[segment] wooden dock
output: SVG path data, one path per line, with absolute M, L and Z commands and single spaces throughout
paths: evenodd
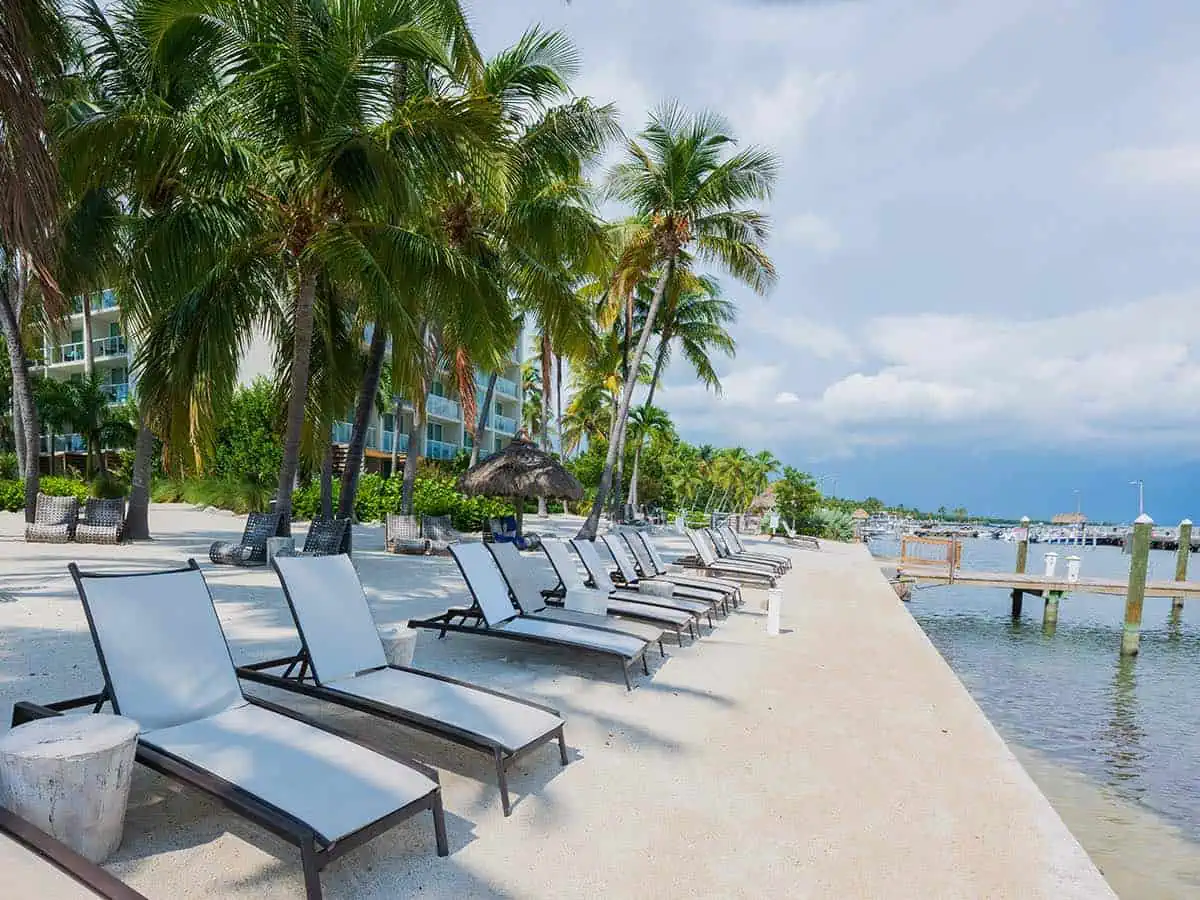
M 1076 582 L 1068 582 L 1064 576 L 1046 577 L 1042 575 L 975 571 L 955 569 L 951 575 L 947 564 L 929 565 L 903 563 L 899 560 L 879 560 L 883 565 L 894 566 L 901 578 L 924 584 L 958 585 L 1020 591 L 1041 596 L 1051 592 L 1066 594 L 1088 593 L 1124 596 L 1128 590 L 1128 579 L 1113 579 L 1080 577 Z M 1200 582 L 1182 581 L 1146 581 L 1145 596 L 1185 599 L 1200 597 Z

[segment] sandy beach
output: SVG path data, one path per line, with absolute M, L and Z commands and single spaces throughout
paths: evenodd
M 864 548 L 829 545 L 822 552 L 794 551 L 795 567 L 784 580 L 784 635 L 766 637 L 761 591 L 746 590 L 747 606 L 692 646 L 671 647 L 627 693 L 612 662 L 489 639 L 421 633 L 415 664 L 550 704 L 565 713 L 572 763 L 561 769 L 553 746 L 522 759 L 511 774 L 514 815 L 502 816 L 489 761 L 439 740 L 279 694 L 270 696 L 347 728 L 367 743 L 396 747 L 440 769 L 452 855 L 437 859 L 428 817 L 411 820 L 330 866 L 322 880 L 329 898 L 453 897 L 664 896 L 726 897 L 1101 898 L 1114 895 L 1080 845 L 879 575 Z M 0 517 L 0 716 L 6 726 L 13 700 L 53 700 L 97 690 L 100 676 L 82 612 L 64 568 L 70 558 L 103 570 L 159 568 L 195 555 L 205 568 L 236 662 L 293 652 L 297 642 L 275 577 L 270 571 L 218 569 L 207 565 L 207 543 L 239 534 L 242 522 L 227 514 L 156 505 L 152 513 L 155 543 L 116 547 L 24 545 L 17 515 Z M 301 895 L 300 867 L 294 849 L 155 774 L 136 772 L 123 845 L 107 867 L 150 898 L 287 898 Z M 431 613 L 469 599 L 452 560 L 383 554 L 380 529 L 364 527 L 355 531 L 355 560 L 380 626 Z M 570 535 L 579 521 L 558 519 L 530 526 Z M 684 548 L 679 538 L 659 536 L 667 556 Z

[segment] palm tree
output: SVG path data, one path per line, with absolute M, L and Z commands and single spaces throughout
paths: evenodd
M 72 407 L 72 397 L 67 383 L 48 378 L 40 378 L 35 381 L 35 401 L 40 422 L 46 431 L 50 453 L 49 464 L 49 475 L 54 476 L 55 455 L 54 450 L 56 431 L 64 431 L 70 426 Z
M 648 437 L 669 431 L 673 426 L 669 416 L 660 407 L 644 405 L 630 412 L 629 431 L 634 441 L 635 451 L 630 481 L 630 491 L 626 502 L 631 506 L 636 506 L 638 502 L 637 486 L 644 439 Z
M 667 289 L 683 254 L 693 254 L 700 263 L 718 265 L 756 291 L 763 292 L 775 281 L 775 270 L 762 245 L 770 231 L 767 215 L 742 204 L 768 199 L 775 181 L 778 163 L 772 153 L 754 147 L 730 153 L 736 143 L 724 121 L 712 114 L 689 115 L 679 106 L 671 103 L 656 112 L 638 140 L 629 141 L 627 161 L 616 166 L 610 174 L 606 195 L 633 206 L 639 221 L 639 237 L 626 243 L 625 264 L 619 264 L 616 271 L 628 271 L 635 263 L 643 272 L 660 271 L 630 367 L 635 373 L 640 367 Z M 594 538 L 612 482 L 621 436 L 628 416 L 636 379 L 628 378 L 617 409 L 617 432 L 609 448 L 595 503 L 579 533 L 582 538 Z
M 148 212 L 133 253 L 151 301 L 141 348 L 141 387 L 173 447 L 210 439 L 214 410 L 231 393 L 241 351 L 255 323 L 287 321 L 292 343 L 276 508 L 288 524 L 307 402 L 317 284 L 326 278 L 334 291 L 404 321 L 404 287 L 419 284 L 426 293 L 461 289 L 473 267 L 412 223 L 423 201 L 420 173 L 427 168 L 459 171 L 493 132 L 495 116 L 487 105 L 465 98 L 424 98 L 396 106 L 390 73 L 404 63 L 422 72 L 464 74 L 474 51 L 456 2 L 341 4 L 325 0 L 299 5 L 210 0 L 200 4 L 159 0 L 151 14 L 137 16 L 156 66 L 194 90 L 199 100 L 180 109 L 142 101 L 99 112 L 74 128 L 73 139 L 101 177 L 128 170 L 134 182 L 168 192 L 170 202 Z
M 90 479 L 94 458 L 100 476 L 108 475 L 105 449 L 130 446 L 136 436 L 136 430 L 122 414 L 111 406 L 101 374 L 94 373 L 74 378 L 64 384 L 65 418 L 72 428 L 83 437 L 86 445 L 86 473 Z

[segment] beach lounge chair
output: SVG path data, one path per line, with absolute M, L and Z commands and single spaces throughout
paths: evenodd
M 517 535 L 517 524 L 515 516 L 506 516 L 502 517 L 489 519 L 489 526 L 493 543 L 513 543 L 521 550 L 535 549 L 540 546 L 541 539 L 539 534 L 528 532 L 521 535 Z
M 422 516 L 422 534 L 429 542 L 431 552 L 437 554 L 443 554 L 447 552 L 451 544 L 464 540 L 464 535 L 453 527 L 450 515 L 430 516 Z
M 617 587 L 613 583 L 607 566 L 603 564 L 594 542 L 581 539 L 572 539 L 571 544 L 584 566 L 592 587 L 610 595 L 617 591 Z M 671 609 L 682 610 L 695 616 L 698 620 L 703 617 L 707 618 L 710 628 L 714 627 L 713 615 L 713 604 L 709 601 L 692 599 L 673 595 L 669 597 L 652 594 L 643 594 L 634 587 L 629 587 L 622 592 L 626 597 L 632 592 L 639 602 Z
M 242 539 L 236 542 L 221 541 L 215 542 L 210 546 L 209 557 L 214 564 L 246 566 L 265 565 L 266 561 L 267 539 L 276 535 L 279 529 L 280 517 L 279 513 L 249 513 Z
M 637 572 L 635 563 L 628 551 L 626 543 L 618 533 L 602 536 L 600 541 L 607 550 L 616 567 L 615 574 L 618 581 L 627 588 L 640 591 L 642 582 Z M 665 579 L 658 579 L 659 583 L 672 584 L 673 593 L 685 598 L 706 602 L 712 605 L 713 610 L 728 614 L 730 607 L 729 597 L 727 593 L 717 588 L 676 586 Z
M 243 694 L 206 582 L 194 559 L 184 569 L 123 575 L 82 573 L 74 563 L 69 567 L 76 584 L 97 651 L 105 685 L 102 694 L 43 707 L 21 702 L 14 707 L 14 724 L 91 704 L 96 711 L 105 702 L 140 725 L 135 759 L 167 776 L 204 792 L 223 805 L 300 848 L 308 900 L 321 898 L 320 871 L 326 864 L 421 811 L 432 811 L 438 855 L 448 855 L 441 795 L 436 772 L 362 746 L 330 727 L 316 724 L 292 710 Z
M 623 620 L 610 615 L 603 615 L 548 606 L 533 561 L 527 558 L 511 543 L 489 544 L 490 550 L 523 616 L 594 628 L 633 636 L 659 646 L 660 654 L 665 655 L 662 642 L 663 628 L 649 623 Z
M 780 519 L 776 528 L 770 533 L 769 540 L 773 540 L 780 536 L 788 545 L 813 550 L 821 550 L 819 538 L 796 533 L 786 519 Z M 781 537 L 778 532 L 780 528 L 785 532 Z
M 737 606 L 741 604 L 740 586 L 735 583 L 712 578 L 694 578 L 678 573 L 673 573 L 666 569 L 665 565 L 660 569 L 656 563 L 656 552 L 644 532 L 632 531 L 621 531 L 620 536 L 625 542 L 636 566 L 639 578 L 665 581 L 683 589 L 690 588 L 718 591 L 724 595 L 728 605 Z
M 723 539 L 732 557 L 749 561 L 761 561 L 781 567 L 782 571 L 790 570 L 792 566 L 791 558 L 783 554 L 748 551 L 741 541 L 739 535 L 729 525 L 723 525 L 715 530 L 718 537 Z
M 645 653 L 649 644 L 640 638 L 574 625 L 519 616 L 499 568 L 485 545 L 481 543 L 459 543 L 451 546 L 450 551 L 463 575 L 474 602 L 471 607 L 453 608 L 431 619 L 410 620 L 409 626 L 438 630 L 440 638 L 449 632 L 487 636 L 584 651 L 612 657 L 619 660 L 627 689 L 632 690 L 628 668 L 640 660 L 644 673 L 649 674 Z
M 715 550 L 719 558 L 733 562 L 759 566 L 770 570 L 780 575 L 784 573 L 790 565 L 790 560 L 786 564 L 777 558 L 769 558 L 756 554 L 735 552 L 721 530 L 714 528 L 709 528 L 704 531 Z
M 649 556 L 654 572 L 657 576 L 668 576 L 672 579 L 683 577 L 682 573 L 683 567 L 677 565 L 673 568 L 665 561 L 654 544 L 645 533 L 635 532 L 631 536 L 639 539 Z M 687 580 L 699 582 L 697 586 L 706 587 L 714 586 L 724 590 L 731 591 L 736 599 L 734 605 L 741 605 L 742 601 L 740 583 L 732 580 L 719 578 L 710 575 L 700 578 L 687 578 Z
M 0 806 L 0 883 L 5 897 L 45 900 L 146 900 L 146 898 L 64 844 Z
M 667 608 L 643 603 L 636 592 L 617 592 L 607 595 L 595 588 L 588 588 L 574 561 L 574 556 L 566 543 L 557 539 L 547 539 L 542 542 L 542 548 L 559 580 L 555 592 L 559 596 L 564 597 L 569 593 L 590 590 L 605 597 L 606 608 L 610 614 L 650 623 L 660 627 L 674 629 L 678 643 L 682 644 L 682 630 L 686 628 L 694 640 L 697 635 L 695 626 L 698 616 L 685 610 Z
M 50 496 L 39 493 L 36 501 L 34 522 L 26 524 L 25 535 L 26 542 L 64 543 L 70 542 L 75 536 L 78 514 L 78 499 L 73 496 L 66 497 Z
M 340 555 L 317 558 L 278 558 L 273 561 L 302 644 L 296 656 L 239 667 L 240 677 L 390 720 L 487 754 L 493 757 L 505 816 L 511 813 L 506 771 L 517 758 L 548 742 L 558 740 L 562 765 L 568 764 L 563 719 L 555 710 L 512 696 L 433 673 L 388 664 L 361 582 L 348 556 Z
M 696 556 L 690 559 L 690 564 L 712 574 L 759 586 L 770 587 L 776 586 L 777 580 L 776 572 L 769 568 L 737 563 L 723 559 L 719 559 L 709 537 L 703 532 L 695 529 L 685 529 L 685 533 L 696 552 Z
M 325 556 L 350 553 L 351 522 L 349 518 L 314 518 L 310 524 L 301 553 L 304 556 Z
M 83 518 L 76 527 L 75 541 L 81 543 L 118 544 L 122 537 L 125 513 L 125 502 L 123 498 L 104 499 L 90 498 L 86 500 Z
M 421 526 L 416 516 L 408 515 L 388 514 L 385 519 L 385 548 L 388 552 L 415 555 L 423 555 L 429 550 L 429 542 L 421 533 Z

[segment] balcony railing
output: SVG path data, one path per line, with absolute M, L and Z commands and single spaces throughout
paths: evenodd
M 459 404 L 447 398 L 431 394 L 427 397 L 427 410 L 430 415 L 445 419 L 456 421 L 460 418 L 460 409 Z
M 517 422 L 514 418 L 493 414 L 488 419 L 487 428 L 497 433 L 510 436 L 516 433 L 517 427 Z
M 125 403 L 129 398 L 129 383 L 120 383 L 118 384 L 106 384 L 102 386 L 103 391 L 109 398 L 109 403 Z
M 519 387 L 514 381 L 503 378 L 498 378 L 496 384 L 496 392 L 514 398 L 519 396 Z
M 39 364 L 50 365 L 81 362 L 85 361 L 85 344 L 83 340 L 59 345 L 53 345 L 48 348 L 48 358 L 45 354 Z M 92 345 L 94 358 L 100 358 L 127 355 L 127 345 L 124 336 L 116 335 L 93 340 Z
M 339 444 L 350 444 L 353 432 L 353 423 L 340 421 L 334 423 L 332 429 L 332 442 Z M 377 430 L 375 426 L 368 426 L 367 430 L 365 446 L 372 449 L 377 449 Z
M 380 450 L 388 453 L 392 452 L 394 432 L 385 429 L 382 436 L 382 440 Z M 408 435 L 404 432 L 400 432 L 398 436 L 398 452 L 406 452 L 408 448 Z
M 119 335 L 115 335 L 104 338 L 93 340 L 93 352 L 96 357 L 100 357 L 125 355 L 127 351 L 127 346 L 124 336 Z
M 59 453 L 64 452 L 81 453 L 86 451 L 86 443 L 82 435 L 78 434 L 54 435 L 54 452 Z M 49 435 L 41 435 L 40 452 L 48 455 L 50 451 L 49 446 Z
M 90 296 L 90 307 L 92 311 L 97 311 L 115 309 L 119 307 L 119 303 L 113 290 L 105 290 L 99 294 Z M 77 297 L 72 300 L 72 314 L 81 314 L 83 311 L 83 298 Z
M 452 460 L 456 458 L 461 449 L 458 445 L 442 441 L 432 440 L 425 441 L 425 456 L 432 459 L 439 460 Z

